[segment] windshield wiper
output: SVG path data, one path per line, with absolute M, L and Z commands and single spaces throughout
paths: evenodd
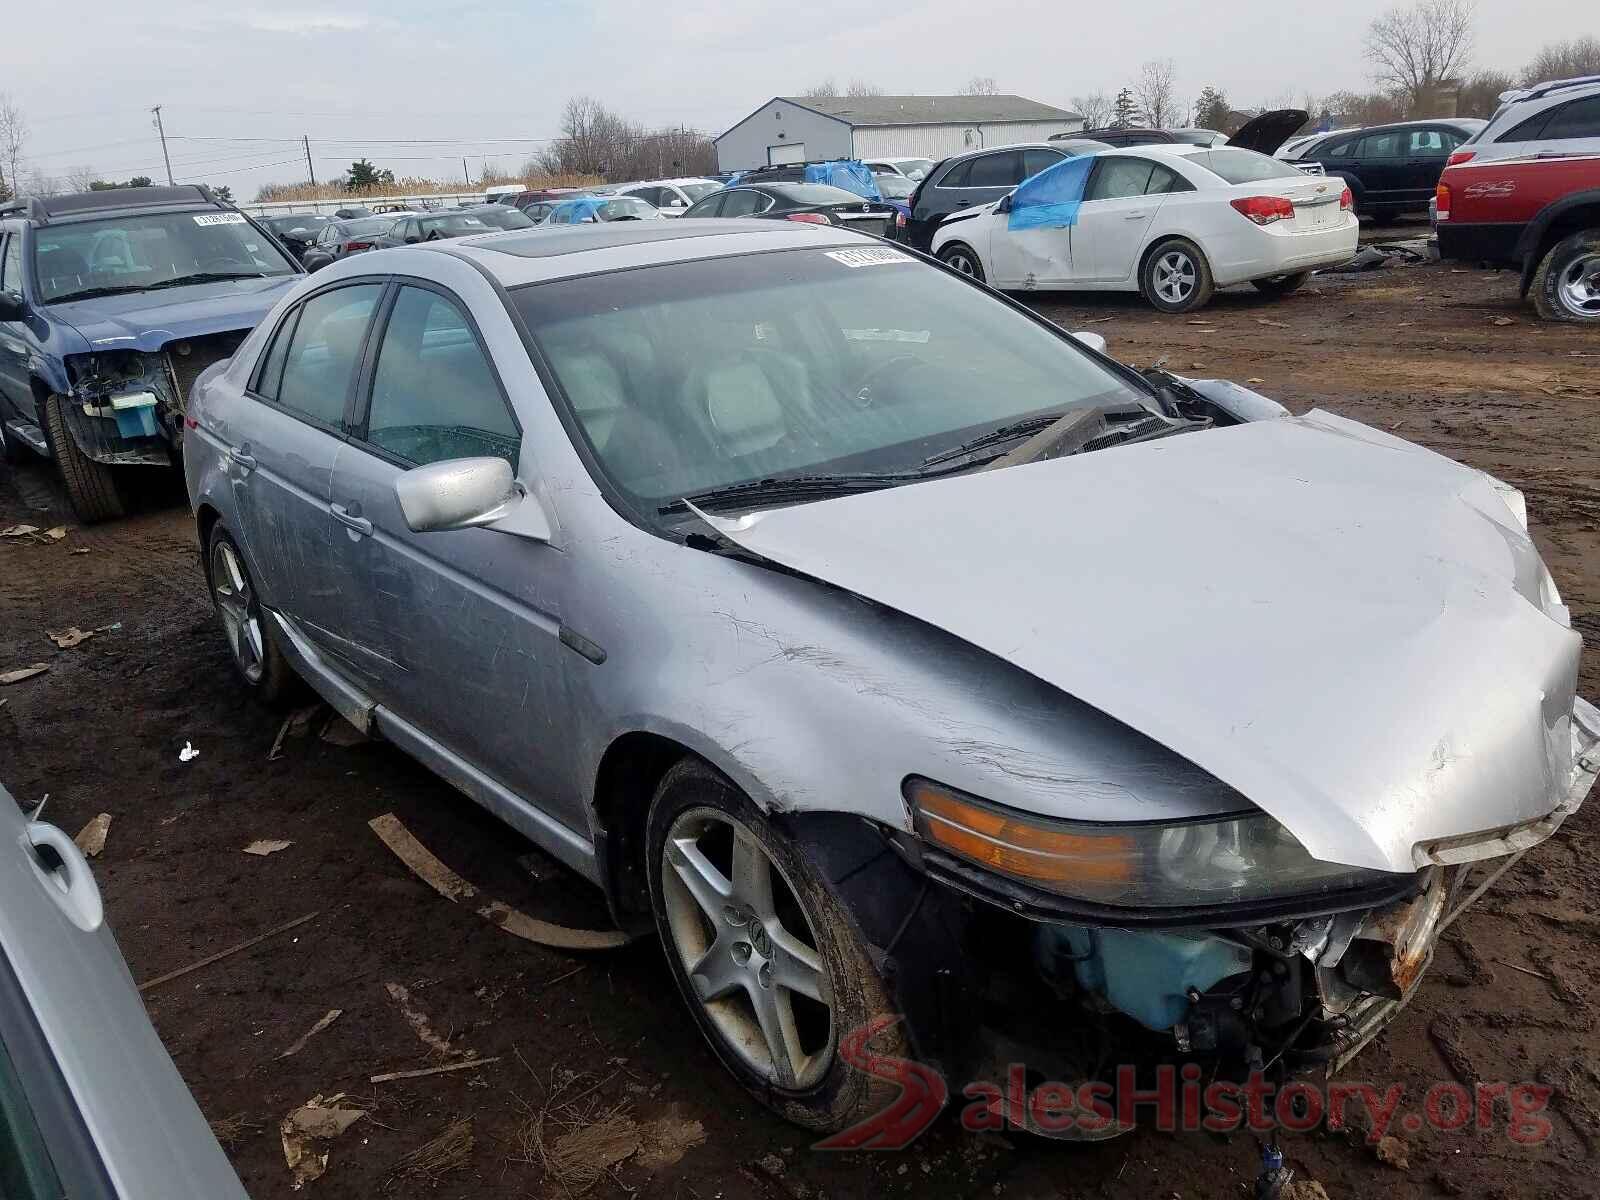
M 925 479 L 926 475 L 919 472 L 808 475 L 777 477 L 748 481 L 689 495 L 659 507 L 657 512 L 663 515 L 687 511 L 689 503 L 704 509 L 855 493 L 876 490 Z
M 78 290 L 49 298 L 45 303 L 50 304 L 66 303 L 80 300 L 148 290 L 147 285 L 109 285 Z
M 1061 418 L 1062 412 L 1058 411 L 1003 425 L 958 445 L 925 458 L 921 464 L 925 467 L 935 465 L 965 456 L 979 450 L 1037 432 L 1052 425 Z
M 268 273 L 263 271 L 253 272 L 200 272 L 179 276 L 145 285 L 144 290 L 153 290 L 218 281 L 264 278 L 268 277 Z

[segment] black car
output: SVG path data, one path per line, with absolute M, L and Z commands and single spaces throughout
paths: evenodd
M 504 230 L 519 230 L 533 227 L 537 222 L 526 213 L 508 203 L 497 202 L 465 208 L 461 211 L 480 220 L 493 229 Z
M 1358 213 L 1380 220 L 1407 212 L 1426 212 L 1449 155 L 1487 123 L 1479 119 L 1454 118 L 1407 122 L 1330 134 L 1299 149 L 1292 160 L 1296 164 L 1318 164 L 1328 176 L 1342 178 L 1352 191 Z
M 267 226 L 296 259 L 303 263 L 306 252 L 321 232 L 333 219 L 323 214 L 306 213 L 264 218 L 261 223 Z
M 756 184 L 741 184 L 710 194 L 688 208 L 680 219 L 703 217 L 755 217 L 842 225 L 866 233 L 882 236 L 892 230 L 896 212 L 894 206 L 885 202 L 867 200 L 850 192 L 824 184 L 797 182 L 765 182 Z
M 1073 155 L 1063 144 L 1042 142 L 964 153 L 939 162 L 920 183 L 908 202 L 912 213 L 895 233 L 897 239 L 925 252 L 929 250 L 936 227 L 951 213 L 1002 198 L 1026 178 Z
M 499 231 L 502 227 L 481 216 L 476 211 L 451 210 L 443 212 L 409 215 L 394 223 L 374 240 L 380 248 L 457 238 Z
M 353 219 L 332 218 L 320 231 L 302 257 L 302 263 L 307 271 L 314 272 L 348 255 L 372 249 L 382 236 L 396 224 L 396 219 L 392 216 L 369 216 Z

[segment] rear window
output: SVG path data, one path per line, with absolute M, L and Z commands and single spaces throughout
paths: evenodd
M 1569 103 L 1556 110 L 1543 130 L 1542 138 L 1550 139 L 1600 138 L 1600 94 Z
M 1253 151 L 1228 147 L 1218 147 L 1186 156 L 1189 161 L 1208 170 L 1230 184 L 1242 184 L 1263 180 L 1299 176 L 1302 172 L 1279 160 Z
M 393 226 L 399 218 L 391 214 L 382 216 L 345 221 L 343 228 L 346 234 L 361 235 L 374 235 L 384 232 Z
M 860 204 L 863 198 L 842 189 L 823 184 L 801 184 L 799 185 L 786 185 L 777 190 L 785 197 L 795 203 L 805 205 L 817 205 L 847 203 Z

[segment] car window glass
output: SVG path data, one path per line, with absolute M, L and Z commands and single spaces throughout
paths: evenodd
M 1149 180 L 1145 188 L 1145 194 L 1162 194 L 1188 190 L 1192 190 L 1192 186 L 1186 180 L 1182 180 L 1175 172 L 1156 163 L 1152 168 Z
M 968 161 L 957 164 L 946 171 L 941 177 L 936 186 L 943 188 L 954 188 L 967 186 L 967 181 L 972 163 Z
M 1354 148 L 1359 139 L 1347 139 L 1335 142 L 1321 149 L 1313 147 L 1310 153 L 1329 158 L 1346 158 L 1354 156 Z
M 757 211 L 760 194 L 750 190 L 736 190 L 726 194 L 720 215 L 726 217 L 739 217 L 751 215 Z
M 1053 151 L 1035 148 L 1023 151 L 1023 177 L 1027 178 L 1062 161 L 1063 156 Z
M 1148 159 L 1121 157 L 1105 158 L 1097 165 L 1085 191 L 1084 201 L 1090 201 L 1122 198 L 1143 195 L 1151 177 L 1154 164 Z
M 342 288 L 313 297 L 303 305 L 297 326 L 289 342 L 277 396 L 278 403 L 330 426 L 342 422 L 346 396 L 358 365 L 365 332 L 382 287 L 371 284 Z
M 1438 129 L 1420 129 L 1409 132 L 1407 153 L 1413 156 L 1435 156 L 1447 154 L 1462 139 L 1458 136 L 1452 139 L 1446 131 Z
M 1526 119 L 1496 139 L 1498 142 L 1509 143 L 1537 140 L 1542 137 L 1545 126 L 1554 114 L 1554 110 L 1546 110 Z
M 1553 113 L 1542 134 L 1543 139 L 1600 138 L 1600 96 L 1593 96 L 1566 104 Z
M 714 217 L 718 215 L 728 193 L 720 193 L 705 198 L 693 205 L 684 215 L 696 217 Z
M 275 400 L 280 387 L 285 359 L 299 313 L 298 308 L 287 315 L 280 326 L 272 344 L 262 361 L 254 390 L 260 395 Z
M 1382 134 L 1374 134 L 1360 140 L 1355 156 L 1362 161 L 1399 157 L 1401 140 L 1403 135 L 1400 130 Z
M 1009 187 L 1021 182 L 1021 158 L 1017 152 L 1004 152 L 979 157 L 972 162 L 965 186 L 976 187 Z
M 500 456 L 516 467 L 519 436 L 484 351 L 459 306 L 442 295 L 422 288 L 402 287 L 391 312 L 378 354 L 367 421 L 366 441 L 414 465 L 465 457 Z
M 4 1043 L 0 1041 L 0 1198 L 7 1200 L 52 1200 L 64 1194 L 26 1094 Z
M 19 293 L 23 290 L 22 279 L 22 235 L 13 233 L 7 238 L 4 251 L 3 263 L 0 267 L 0 288 Z

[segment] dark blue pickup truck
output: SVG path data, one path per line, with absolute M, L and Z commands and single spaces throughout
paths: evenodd
M 190 385 L 207 366 L 227 358 L 303 272 L 272 233 L 202 186 L 115 189 L 17 201 L 0 208 L 0 455 L 13 462 L 29 450 L 56 460 L 75 511 L 87 523 L 123 513 L 119 474 L 126 466 L 173 466 L 181 449 L 184 410 Z

